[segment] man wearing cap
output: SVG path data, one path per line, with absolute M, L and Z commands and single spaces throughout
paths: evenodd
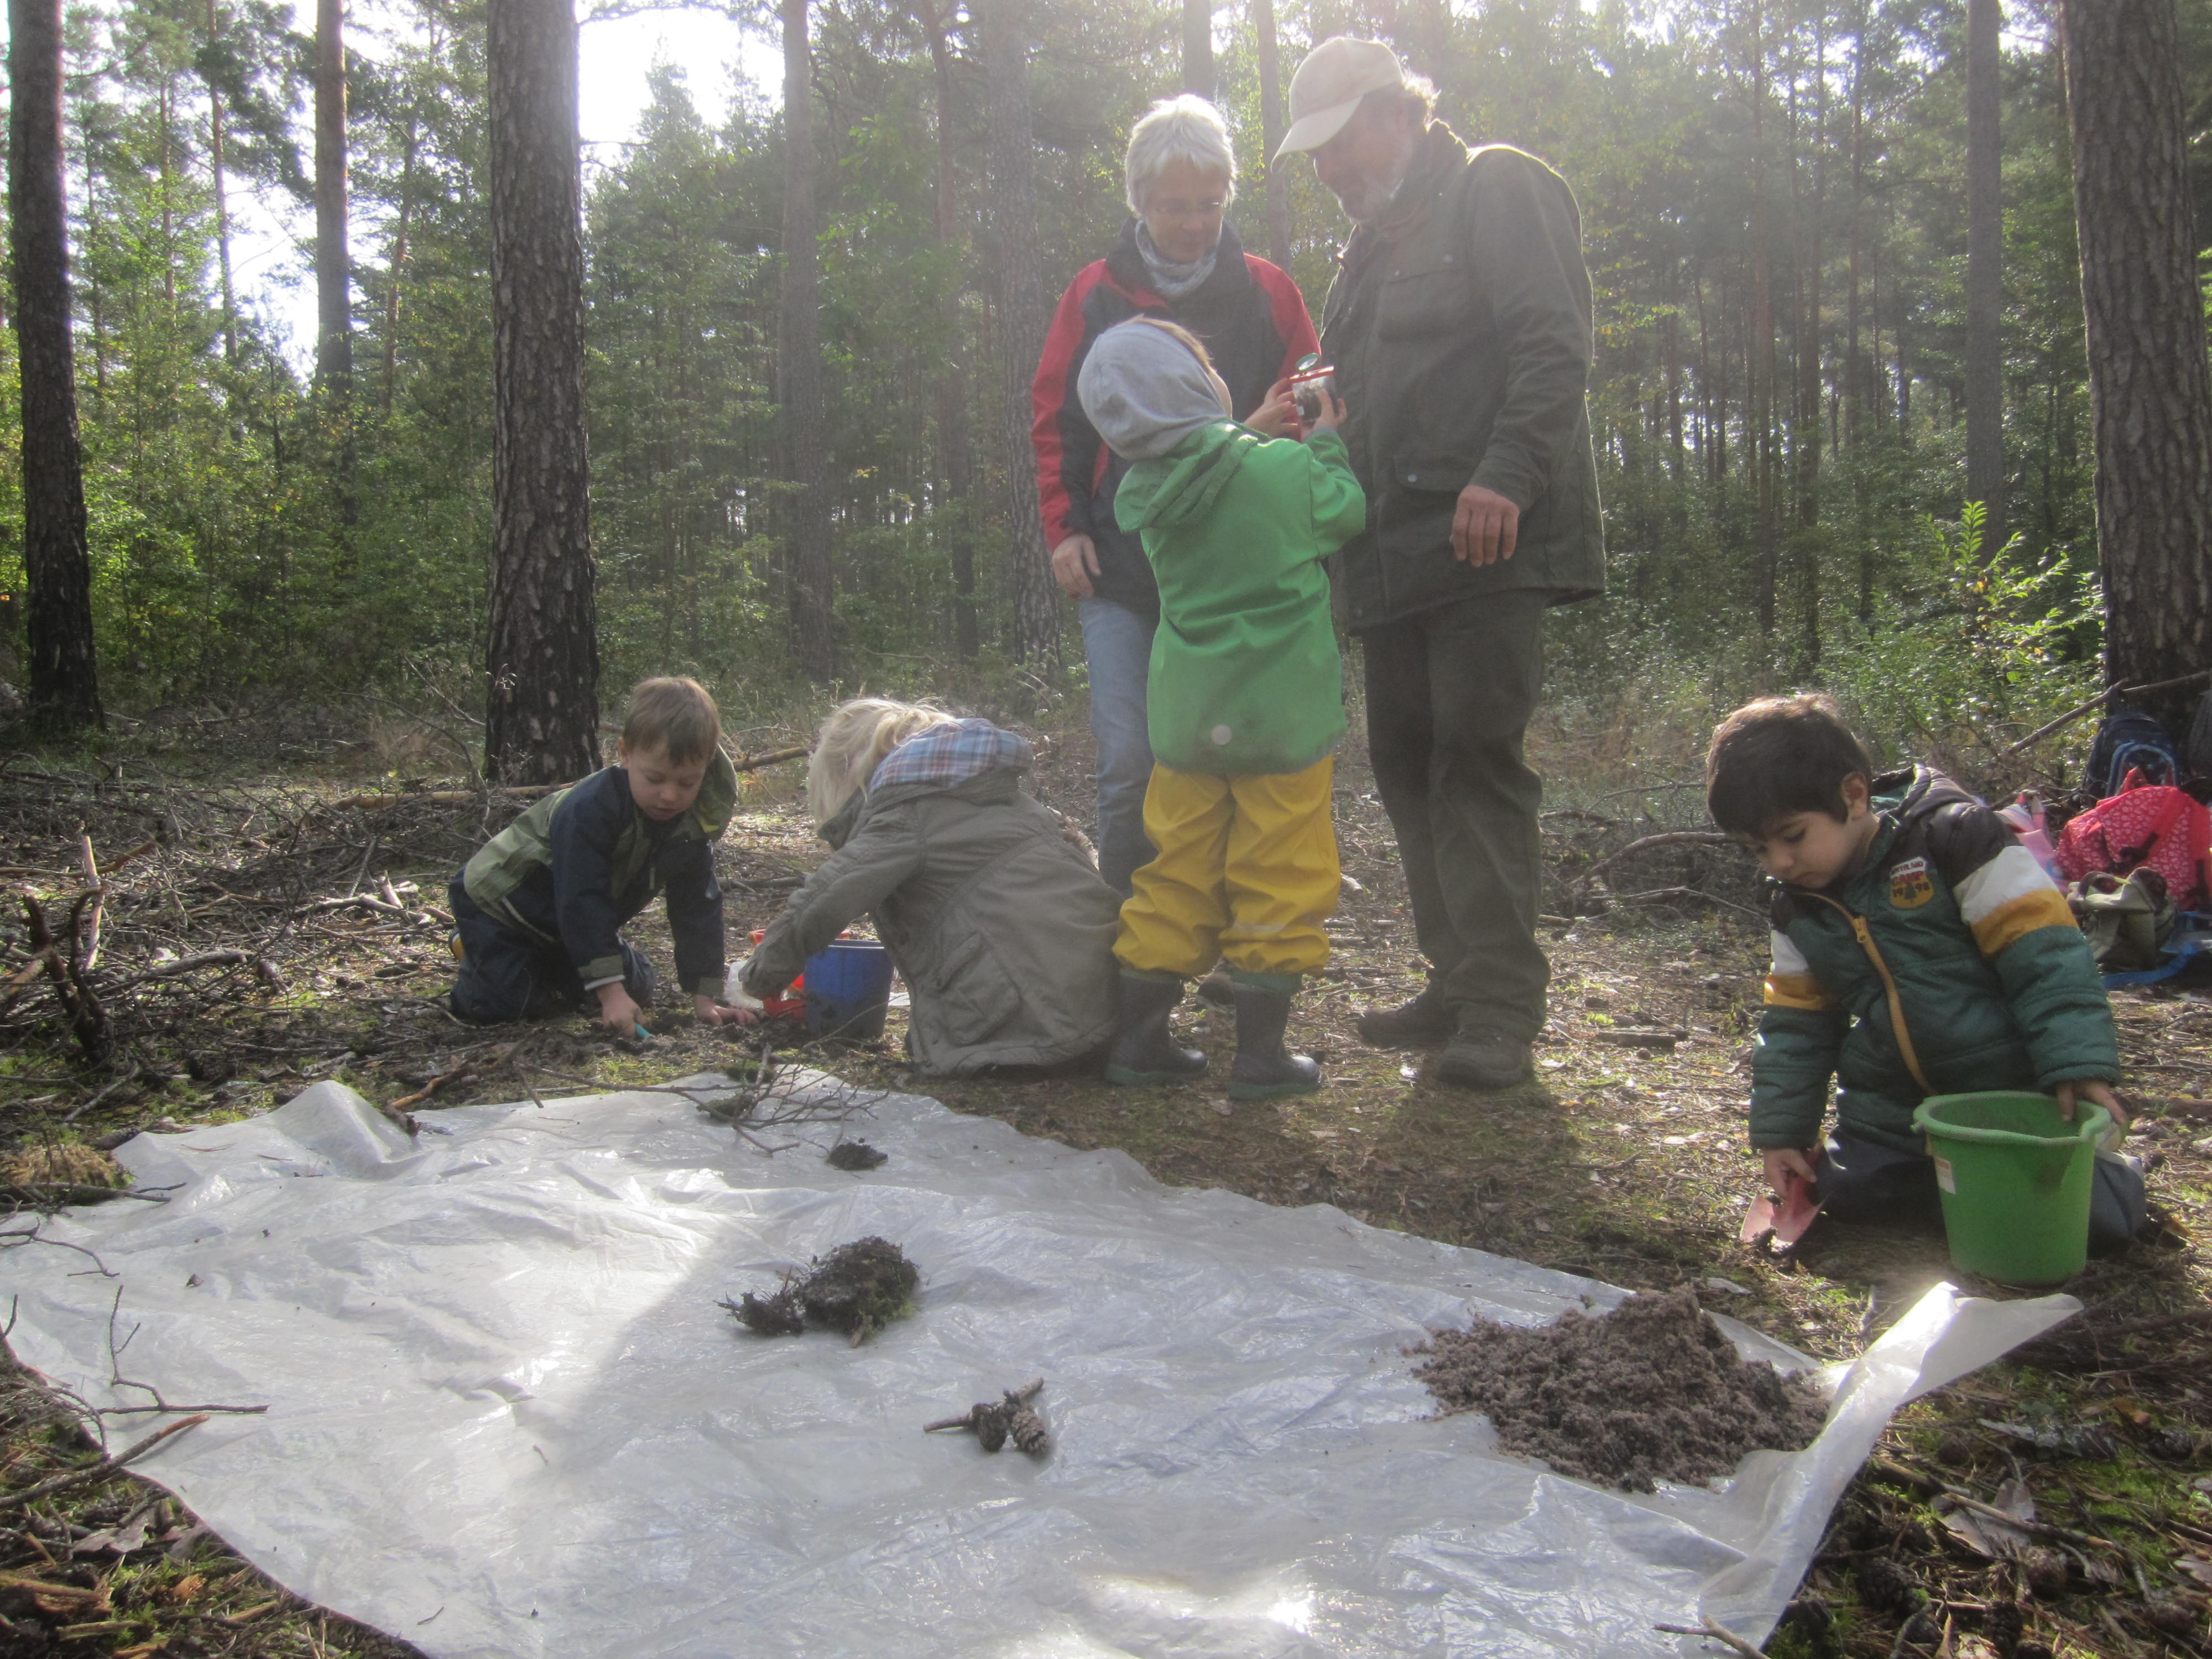
M 1540 781 L 1524 760 L 1524 733 L 1540 692 L 1540 621 L 1547 607 L 1598 595 L 1604 587 L 1602 533 L 1586 399 L 1593 344 L 1591 290 L 1573 193 L 1556 171 L 1506 144 L 1470 149 L 1432 113 L 1434 92 L 1382 43 L 1337 36 L 1314 48 L 1292 78 L 1290 127 L 1277 155 L 1304 150 L 1354 224 L 1323 311 L 1322 348 L 1351 413 L 1342 431 L 1370 506 L 1366 529 L 1340 554 L 1340 594 L 1350 629 L 1362 637 L 1370 758 L 1399 844 L 1428 984 L 1403 1006 L 1370 1008 L 1358 1022 L 1362 1038 L 1382 1046 L 1443 1046 L 1429 1074 L 1460 1087 L 1504 1088 L 1529 1075 L 1531 1042 L 1544 1024 L 1549 967 L 1534 934 L 1540 883 Z

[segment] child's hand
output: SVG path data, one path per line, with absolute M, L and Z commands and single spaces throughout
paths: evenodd
M 596 994 L 599 1001 L 601 1023 L 625 1038 L 634 1038 L 641 1022 L 643 1012 L 628 992 L 623 981 L 617 981 L 597 988 Z
M 1794 1175 L 1809 1184 L 1816 1179 L 1810 1152 L 1788 1148 L 1765 1149 L 1763 1153 L 1764 1175 L 1769 1190 L 1778 1203 L 1784 1198 L 1786 1186 L 1785 1176 Z
M 702 1024 L 719 1026 L 725 1024 L 748 1026 L 755 1024 L 757 1017 L 751 1010 L 723 1005 L 714 998 L 704 995 L 694 995 L 695 1017 Z
M 1288 435 L 1297 436 L 1298 428 L 1296 399 L 1287 376 L 1270 387 L 1261 404 L 1245 418 L 1243 424 L 1271 439 Z
M 2130 1119 L 2110 1085 L 2100 1080 L 2087 1079 L 2057 1084 L 2054 1091 L 2063 1121 L 2074 1121 L 2077 1098 L 2086 1098 L 2103 1107 L 2110 1115 L 2116 1127 L 2123 1131 L 2130 1127 Z
M 1320 405 L 1320 412 L 1308 428 L 1306 435 L 1310 437 L 1316 433 L 1336 430 L 1346 416 L 1346 406 L 1327 385 L 1316 384 L 1314 389 Z

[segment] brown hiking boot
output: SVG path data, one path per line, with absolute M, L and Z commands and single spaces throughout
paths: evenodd
M 1396 1007 L 1376 1006 L 1364 1010 L 1357 1019 L 1356 1030 L 1361 1041 L 1371 1046 L 1388 1048 L 1437 1047 L 1451 1040 L 1455 1026 L 1455 1017 L 1431 980 L 1416 997 Z
M 1530 1043 L 1504 1033 L 1480 1028 L 1471 1028 L 1455 1033 L 1440 1054 L 1426 1067 L 1429 1079 L 1445 1085 L 1479 1091 L 1499 1091 L 1526 1081 L 1534 1073 Z

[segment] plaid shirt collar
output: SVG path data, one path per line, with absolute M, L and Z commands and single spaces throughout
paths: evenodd
M 970 718 L 924 732 L 894 749 L 877 768 L 867 786 L 871 793 L 894 785 L 921 783 L 949 786 L 994 769 L 1026 770 L 1034 754 L 1028 741 L 981 718 Z

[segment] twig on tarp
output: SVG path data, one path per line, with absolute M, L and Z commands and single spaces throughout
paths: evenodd
M 1049 1450 L 1049 1435 L 1042 1419 L 1030 1404 L 1044 1386 L 1041 1376 L 1019 1389 L 1006 1390 L 999 1401 L 976 1402 L 964 1413 L 924 1425 L 923 1432 L 963 1430 L 974 1431 L 983 1450 L 995 1454 L 1011 1438 L 1020 1451 L 1041 1457 Z
M 1656 1624 L 1652 1627 L 1659 1632 L 1701 1636 L 1721 1643 L 1736 1653 L 1750 1659 L 1765 1659 L 1761 1649 L 1707 1617 L 1698 1627 L 1667 1624 Z
M 94 1463 L 66 1473 L 20 1492 L 0 1496 L 0 1512 L 18 1509 L 60 1491 L 114 1473 L 147 1455 L 167 1439 L 209 1421 L 207 1413 L 202 1412 L 162 1427 L 118 1454 L 101 1458 Z

